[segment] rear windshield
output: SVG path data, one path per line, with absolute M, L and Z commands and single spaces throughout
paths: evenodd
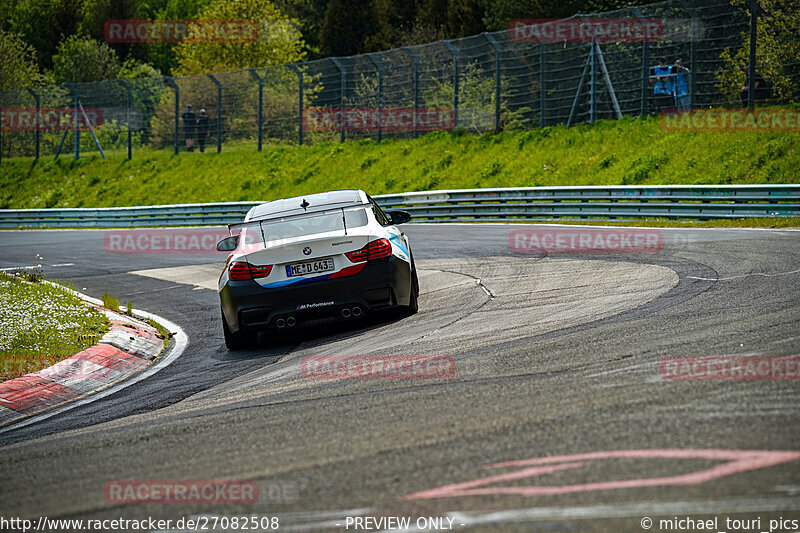
M 241 229 L 241 244 L 246 243 L 250 245 L 281 240 L 285 240 L 318 234 L 348 230 L 368 225 L 368 220 L 365 208 L 360 206 L 355 208 L 347 208 L 325 213 L 294 216 L 289 217 L 251 222 L 231 228 L 233 234 L 237 234 Z

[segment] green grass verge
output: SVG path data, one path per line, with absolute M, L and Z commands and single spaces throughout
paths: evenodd
M 4 159 L 0 165 L 0 208 L 83 207 L 147 205 L 173 203 L 267 200 L 334 189 L 362 188 L 372 194 L 455 188 L 581 185 L 694 184 L 756 184 L 800 182 L 800 133 L 753 133 L 749 132 L 687 133 L 662 131 L 657 120 L 626 118 L 616 121 L 600 121 L 592 126 L 552 127 L 532 131 L 477 135 L 435 132 L 414 140 L 388 140 L 380 143 L 370 140 L 302 146 L 266 146 L 263 152 L 226 146 L 223 153 L 182 153 L 177 157 L 167 151 L 138 150 L 130 162 L 121 154 L 112 155 L 105 161 L 94 155 L 74 161 L 67 156 L 58 160 Z
M 109 322 L 105 315 L 91 308 L 63 287 L 42 283 L 29 283 L 19 277 L 0 274 L 0 381 L 16 377 L 46 368 L 91 346 L 109 329 Z

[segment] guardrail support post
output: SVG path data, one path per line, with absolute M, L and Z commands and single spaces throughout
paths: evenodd
M 304 130 L 303 129 L 303 116 L 304 104 L 303 97 L 304 85 L 303 72 L 293 63 L 291 63 L 286 65 L 297 74 L 298 78 L 298 144 L 303 145 Z
M 642 68 L 641 91 L 641 101 L 640 116 L 644 117 L 647 115 L 649 82 L 649 44 L 647 39 L 643 39 L 642 44 Z M 644 17 L 637 7 L 630 7 L 631 10 L 637 18 L 641 19 L 643 23 L 645 22 Z
M 378 142 L 382 142 L 383 124 L 383 72 L 379 62 L 374 57 L 373 53 L 366 54 L 366 56 L 372 63 L 374 65 L 378 75 L 378 87 L 377 91 L 378 111 Z
M 257 150 L 262 151 L 262 141 L 263 129 L 262 125 L 263 121 L 263 81 L 262 77 L 258 75 L 254 68 L 247 69 L 256 80 L 258 84 L 258 96 L 257 119 Z
M 34 116 L 35 123 L 35 159 L 39 160 L 40 154 L 40 124 L 41 120 L 40 111 L 40 95 L 32 88 L 27 88 L 27 92 L 33 96 L 35 101 L 35 118 Z
M 129 161 L 132 157 L 132 143 L 131 120 L 132 92 L 132 87 L 128 81 L 120 79 L 119 81 L 126 89 L 126 116 L 127 138 L 127 158 Z
M 418 138 L 417 121 L 417 115 L 419 104 L 419 57 L 408 47 L 402 47 L 399 49 L 403 51 L 412 59 L 413 73 L 413 111 L 412 115 L 413 129 L 413 137 Z
M 221 153 L 222 129 L 222 91 L 223 87 L 222 85 L 213 74 L 206 74 L 215 84 L 217 88 L 217 122 L 216 126 L 217 134 L 217 153 Z
M 174 147 L 174 154 L 178 156 L 179 150 L 179 125 L 180 103 L 180 90 L 178 85 L 177 85 L 172 77 L 167 77 L 165 80 L 166 84 L 171 86 L 174 90 L 175 95 L 174 108 L 174 137 L 173 141 Z
M 452 43 L 451 41 L 443 41 L 453 56 L 453 65 L 454 69 L 453 80 L 453 127 L 457 126 L 458 122 L 459 96 L 460 82 L 460 55 L 456 47 Z
M 346 69 L 337 57 L 330 57 L 331 60 L 339 71 L 340 73 L 340 142 L 345 142 L 345 127 L 346 123 L 345 112 L 346 77 Z
M 483 34 L 493 47 L 495 51 L 495 94 L 494 127 L 494 132 L 497 133 L 500 131 L 501 114 L 501 57 L 502 50 L 501 46 L 491 34 L 484 32 Z

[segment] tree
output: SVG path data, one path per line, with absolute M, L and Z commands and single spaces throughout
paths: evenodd
M 194 19 L 210 4 L 212 0 L 161 0 L 163 5 L 159 6 L 153 3 L 141 18 L 160 20 L 183 20 Z M 147 43 L 149 44 L 134 45 L 132 52 L 133 56 L 139 58 L 155 67 L 164 73 L 172 73 L 178 66 L 178 60 L 175 53 L 176 43 Z M 139 48 L 143 49 L 143 53 L 138 53 Z
M 86 82 L 113 79 L 118 76 L 120 69 L 119 61 L 114 51 L 106 44 L 87 37 L 71 36 L 62 42 L 58 48 L 58 52 L 53 58 L 53 72 L 55 83 L 72 82 Z
M 756 47 L 756 72 L 773 85 L 774 96 L 786 102 L 796 102 L 800 97 L 800 64 L 798 60 L 800 51 L 800 0 L 759 0 L 758 3 L 763 11 L 758 20 Z M 742 46 L 735 49 L 726 48 L 720 56 L 724 64 L 716 73 L 718 87 L 724 95 L 729 104 L 740 105 L 740 91 L 747 81 L 746 73 L 749 66 L 750 33 L 746 32 L 742 34 Z M 731 5 L 744 5 L 744 0 L 733 0 Z
M 19 35 L 5 31 L 0 30 L 0 90 L 4 90 L 39 85 L 43 83 L 43 78 L 37 66 L 35 50 L 29 45 L 25 43 Z
M 283 13 L 299 22 L 299 27 L 304 39 L 307 53 L 313 59 L 321 58 L 320 49 L 320 32 L 323 25 L 329 0 L 276 0 L 275 4 Z
M 21 35 L 25 42 L 33 46 L 37 53 L 37 60 L 41 68 L 52 68 L 52 57 L 57 53 L 59 43 L 66 37 L 75 34 L 82 16 L 81 11 L 81 0 L 19 0 L 9 14 L 8 26 L 10 30 Z
M 359 0 L 332 0 L 328 5 L 323 25 L 320 32 L 320 44 L 323 55 L 328 56 L 343 56 L 356 54 L 362 51 L 366 38 L 378 31 L 378 22 L 373 1 L 363 2 Z
M 269 0 L 240 0 L 236 2 L 225 0 L 216 0 L 198 15 L 199 20 L 246 20 L 258 22 L 258 38 L 253 42 L 202 42 L 184 41 L 176 46 L 175 51 L 179 66 L 176 70 L 177 74 L 185 75 L 232 70 L 274 65 L 299 61 L 304 58 L 304 43 L 295 22 L 287 17 Z

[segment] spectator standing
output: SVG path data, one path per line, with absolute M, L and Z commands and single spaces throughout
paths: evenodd
M 682 111 L 686 111 L 690 109 L 689 94 L 689 82 L 688 78 L 691 74 L 689 69 L 682 65 L 681 59 L 677 59 L 671 69 L 672 78 L 674 85 L 674 92 L 676 107 Z
M 757 71 L 754 78 L 754 96 L 753 103 L 764 103 L 767 99 L 771 97 L 772 91 L 772 85 L 764 79 Z M 745 85 L 741 88 L 741 101 L 743 107 L 747 107 L 748 103 L 749 79 L 749 73 L 748 71 Z
M 656 114 L 664 110 L 674 106 L 673 94 L 674 92 L 672 77 L 670 73 L 671 68 L 668 64 L 666 58 L 662 57 L 659 64 L 653 68 L 654 75 L 650 79 L 651 83 L 654 83 L 654 102 Z
M 196 135 L 197 121 L 196 115 L 192 109 L 192 104 L 187 104 L 185 112 L 181 115 L 180 119 L 183 123 L 185 141 L 188 152 L 193 152 L 193 149 Z
M 200 152 L 203 153 L 205 148 L 206 140 L 210 135 L 210 125 L 209 118 L 205 109 L 201 109 L 198 116 L 197 121 L 197 135 Z

